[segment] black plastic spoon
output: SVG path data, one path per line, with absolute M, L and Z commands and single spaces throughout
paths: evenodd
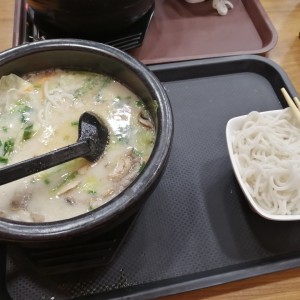
M 2 185 L 39 172 L 79 157 L 83 157 L 92 162 L 97 161 L 104 151 L 108 141 L 108 130 L 101 119 L 93 113 L 89 112 L 85 112 L 80 117 L 79 122 L 78 139 L 76 143 L 70 145 L 39 156 L 5 167 L 0 169 L 0 185 Z

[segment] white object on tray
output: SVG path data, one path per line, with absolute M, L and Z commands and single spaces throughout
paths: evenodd
M 234 154 L 232 143 L 235 132 L 241 129 L 246 119 L 247 115 L 242 116 L 234 117 L 227 122 L 226 131 L 226 136 L 227 144 L 229 155 L 234 172 L 238 182 L 244 194 L 253 210 L 261 216 L 265 218 L 270 220 L 283 221 L 291 221 L 300 220 L 300 215 L 284 215 L 272 214 L 267 212 L 260 207 L 250 194 L 243 180 L 241 175 L 237 164 L 237 160 Z M 274 110 L 272 111 L 261 112 L 265 114 L 276 115 L 283 110 Z
M 217 10 L 219 15 L 227 15 L 228 11 L 228 9 L 233 9 L 234 6 L 233 5 L 230 0 L 213 0 L 212 7 Z M 204 0 L 185 0 L 186 2 L 191 3 L 200 3 L 206 1 Z

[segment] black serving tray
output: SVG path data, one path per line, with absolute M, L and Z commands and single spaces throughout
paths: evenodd
M 48 275 L 33 268 L 8 247 L 6 259 L 2 252 L 2 265 L 7 264 L 0 277 L 3 294 L 1 299 L 63 299 L 147 299 L 197 289 L 290 268 L 300 266 L 300 222 L 275 222 L 264 219 L 251 210 L 235 178 L 228 155 L 225 137 L 225 127 L 228 120 L 233 117 L 248 113 L 253 110 L 263 111 L 281 108 L 285 104 L 280 92 L 280 87 L 285 87 L 294 96 L 295 90 L 283 70 L 266 58 L 255 56 L 232 57 L 155 65 L 149 66 L 162 82 L 170 98 L 174 113 L 175 125 L 174 141 L 168 166 L 157 188 L 143 208 L 120 250 L 108 266 L 87 271 L 79 271 L 68 274 L 60 274 Z M 5 288 L 9 296 L 5 297 Z

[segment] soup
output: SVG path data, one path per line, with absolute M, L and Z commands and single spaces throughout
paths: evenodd
M 76 142 L 78 135 L 78 121 L 81 114 L 86 111 L 91 111 L 98 115 L 105 123 L 109 131 L 109 141 L 103 154 L 97 162 L 91 163 L 83 158 L 79 158 L 25 178 L 0 186 L 0 216 L 14 220 L 29 222 L 46 222 L 70 218 L 82 214 L 99 207 L 115 197 L 131 183 L 142 170 L 150 156 L 155 142 L 155 126 L 143 102 L 132 92 L 122 84 L 105 75 L 101 74 L 56 69 L 29 74 L 21 78 L 13 74 L 0 78 L 0 168 L 57 149 Z

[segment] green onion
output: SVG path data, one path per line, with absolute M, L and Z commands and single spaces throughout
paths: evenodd
M 0 163 L 5 164 L 9 163 L 8 162 L 8 158 L 1 156 L 0 157 Z
M 89 190 L 88 193 L 89 194 L 95 195 L 97 192 L 94 190 Z
M 35 84 L 33 85 L 35 89 L 39 89 L 43 86 L 40 84 Z
M 128 144 L 129 142 L 129 141 L 128 137 L 127 137 L 122 134 L 116 134 L 116 137 L 119 142 L 123 144 Z
M 75 172 L 69 173 L 66 174 L 63 179 L 53 190 L 54 192 L 60 189 L 61 188 L 66 184 L 74 179 L 75 179 L 75 178 L 78 174 L 78 173 L 76 170 Z
M 135 103 L 137 107 L 143 107 L 143 102 L 139 99 L 138 100 L 137 99 Z
M 91 90 L 98 82 L 98 78 L 94 76 L 91 76 L 87 78 L 81 87 L 76 90 L 75 91 L 73 95 L 76 99 L 77 98 L 82 96 Z
M 48 185 L 50 184 L 50 182 L 49 178 L 45 178 L 44 181 L 45 184 Z
M 32 110 L 31 107 L 27 106 L 28 105 L 23 105 L 19 110 L 19 111 L 21 114 L 21 122 L 23 123 L 27 123 L 29 121 L 30 117 L 30 111 Z
M 33 125 L 31 122 L 29 125 L 25 127 L 23 135 L 23 140 L 28 140 L 32 137 L 33 133 Z
M 106 75 L 102 81 L 102 86 L 101 84 L 100 88 L 98 92 L 98 95 L 96 100 L 97 102 L 101 101 L 101 98 L 103 89 L 104 89 L 111 83 L 112 79 L 110 77 L 106 77 Z
M 14 147 L 14 140 L 12 139 L 10 139 L 4 142 L 4 156 L 11 153 L 13 151 Z
M 135 156 L 142 157 L 143 155 L 143 153 L 142 152 L 137 150 L 137 149 L 134 148 L 133 153 L 134 151 Z
M 88 211 L 91 211 L 95 209 L 92 205 L 89 205 Z
M 147 162 L 143 161 L 140 166 L 139 171 L 139 172 L 143 172 L 141 171 L 145 168 L 146 164 L 146 163 Z

